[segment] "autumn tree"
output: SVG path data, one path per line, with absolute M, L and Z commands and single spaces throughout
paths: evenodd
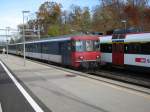
M 63 35 L 73 33 L 90 31 L 101 32 L 105 33 L 107 31 L 112 31 L 113 29 L 120 28 L 124 28 L 124 24 L 120 21 L 125 20 L 127 21 L 127 27 L 138 27 L 147 31 L 150 29 L 150 8 L 149 6 L 150 0 L 99 0 L 101 4 L 99 4 L 93 8 L 92 13 L 88 7 L 83 7 L 76 5 L 71 5 L 69 10 L 62 10 L 62 5 L 55 2 L 53 2 L 47 1 L 40 5 L 38 12 L 37 10 L 37 15 L 36 19 L 28 21 L 29 27 L 30 28 L 34 28 L 32 27 L 38 28 L 38 25 L 43 26 L 43 31 L 42 35 L 53 36 Z
M 147 5 L 148 5 L 149 0 L 127 0 L 127 4 L 129 4 L 133 6 L 134 7 L 143 7 L 143 8 Z
M 81 7 L 76 5 L 72 5 L 70 9 L 70 11 L 66 12 L 68 11 L 64 12 L 68 14 L 64 16 L 66 16 L 65 19 L 65 25 L 70 28 L 70 33 L 73 32 L 82 32 L 89 31 L 89 30 L 91 26 L 91 15 L 90 11 L 88 7 L 85 7 L 81 8 Z
M 72 5 L 71 7 L 71 11 L 69 15 L 69 22 L 71 25 L 73 29 L 73 30 L 80 31 L 81 30 L 82 16 L 82 10 L 80 6 Z
M 111 30 L 116 28 L 121 27 L 122 23 L 121 25 L 121 20 L 123 19 L 122 12 L 123 14 L 124 1 L 122 0 L 102 0 L 102 4 L 101 5 L 96 7 L 93 11 L 94 12 L 93 15 L 93 29 L 97 31 L 97 30 L 101 32 L 106 32 L 107 30 Z
M 139 7 L 133 7 L 132 5 L 129 5 L 125 6 L 125 7 L 124 11 L 130 25 L 133 26 L 131 25 L 136 26 L 138 26 L 140 23 L 140 17 L 139 19 L 140 15 L 138 8 Z
M 132 26 L 141 28 L 142 29 L 148 30 L 149 22 L 150 24 L 149 17 L 149 4 L 150 0 L 99 0 L 101 4 L 95 7 L 93 11 L 93 16 L 92 23 L 93 30 L 102 32 L 106 32 L 105 31 L 117 28 L 121 28 L 123 27 L 123 23 L 121 23 L 122 20 L 126 20 L 127 22 L 127 27 L 132 27 Z M 147 21 L 147 25 L 146 23 Z
M 145 31 L 150 31 L 150 8 L 148 7 L 144 9 L 143 13 L 144 17 L 143 16 L 144 20 L 143 22 L 144 28 Z
M 124 8 L 124 13 L 128 21 L 129 26 L 133 26 L 138 27 L 144 30 L 145 25 L 146 26 L 145 22 L 147 21 L 148 22 L 146 18 L 149 17 L 146 15 L 149 15 L 148 11 L 145 10 L 149 9 L 148 4 L 149 0 L 127 0 L 127 4 Z
M 82 20 L 81 25 L 82 31 L 87 32 L 85 31 L 90 31 L 91 29 L 91 16 L 90 11 L 88 7 L 84 7 L 82 13 Z
M 41 5 L 39 8 L 39 11 L 37 13 L 37 18 L 39 22 L 39 24 L 43 26 L 44 28 L 45 34 L 48 34 L 49 31 L 47 30 L 50 29 L 51 25 L 55 25 L 58 24 L 56 25 L 60 24 L 61 20 L 61 4 L 59 4 L 55 2 L 51 2 L 47 1 L 48 2 L 45 2 L 42 4 Z

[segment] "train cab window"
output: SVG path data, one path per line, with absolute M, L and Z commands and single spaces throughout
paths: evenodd
M 75 51 L 80 51 L 78 52 L 84 51 L 84 45 L 83 41 L 78 40 L 80 41 L 75 41 Z
M 89 52 L 94 51 L 99 51 L 100 49 L 99 41 L 97 40 L 78 40 L 76 41 L 72 41 L 71 48 L 72 51 L 76 51 L 81 52 L 85 51 Z
M 94 49 L 94 45 L 92 40 L 87 40 L 86 43 L 86 51 L 93 51 Z

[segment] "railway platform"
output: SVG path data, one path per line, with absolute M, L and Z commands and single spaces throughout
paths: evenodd
M 28 60 L 26 61 L 26 65 L 24 68 L 23 58 L 15 56 L 9 55 L 8 57 L 4 54 L 0 55 L 0 59 L 2 63 L 1 65 L 6 66 L 6 68 L 3 67 L 7 74 L 11 74 L 17 81 L 20 85 L 22 88 L 20 93 L 23 94 L 22 91 L 26 91 L 23 97 L 25 97 L 28 102 L 34 109 L 36 112 L 36 108 L 42 111 L 49 112 L 150 112 L 150 94 L 143 92 L 138 91 L 109 83 L 103 81 L 95 80 L 92 78 L 85 77 L 74 72 L 70 72 L 59 68 L 59 67 L 48 66 L 44 64 L 38 63 L 34 61 Z M 2 96 L 0 91 L 0 106 L 3 111 L 3 102 L 1 102 L 2 98 L 4 100 Z M 9 75 L 15 83 L 17 82 Z M 150 92 L 149 88 L 146 90 Z M 9 97 L 11 97 L 11 93 L 10 95 Z M 0 76 L 1 79 L 1 73 Z

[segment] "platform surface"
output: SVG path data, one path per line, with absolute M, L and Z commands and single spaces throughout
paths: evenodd
M 56 69 L 56 68 L 51 67 L 44 65 L 31 61 L 26 61 L 26 65 L 24 68 L 23 59 L 23 58 L 18 57 L 10 55 L 7 58 L 5 54 L 1 55 L 0 54 L 0 58 L 6 65 L 14 74 L 23 84 L 22 84 L 29 92 L 33 98 L 37 98 L 39 99 L 35 101 L 40 101 L 41 103 L 45 105 L 46 108 L 53 112 L 150 112 L 150 95 L 149 95 L 128 89 L 117 86 L 102 82 L 91 79 L 77 75 L 72 73 Z M 69 77 L 73 75 L 74 76 L 75 75 L 75 77 Z
M 34 110 L 27 101 L 16 86 L 8 75 L 4 70 L 2 66 L 0 64 L 0 112 L 34 112 Z

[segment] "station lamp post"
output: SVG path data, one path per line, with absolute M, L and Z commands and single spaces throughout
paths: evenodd
M 25 14 L 30 13 L 30 11 L 24 11 L 26 10 L 22 11 L 23 19 L 23 33 L 22 31 L 23 35 L 23 45 L 24 51 L 23 49 L 24 53 L 23 52 L 24 56 L 24 67 L 26 64 L 26 56 L 25 51 L 26 53 L 25 48 L 25 40 L 26 42 L 25 37 L 25 29 L 24 24 L 25 20 L 24 22 Z
M 6 46 L 7 58 L 8 56 L 8 37 L 10 29 L 10 27 L 6 27 Z
M 127 20 L 123 20 L 120 22 L 124 23 L 124 26 L 125 32 L 126 34 L 127 26 Z

